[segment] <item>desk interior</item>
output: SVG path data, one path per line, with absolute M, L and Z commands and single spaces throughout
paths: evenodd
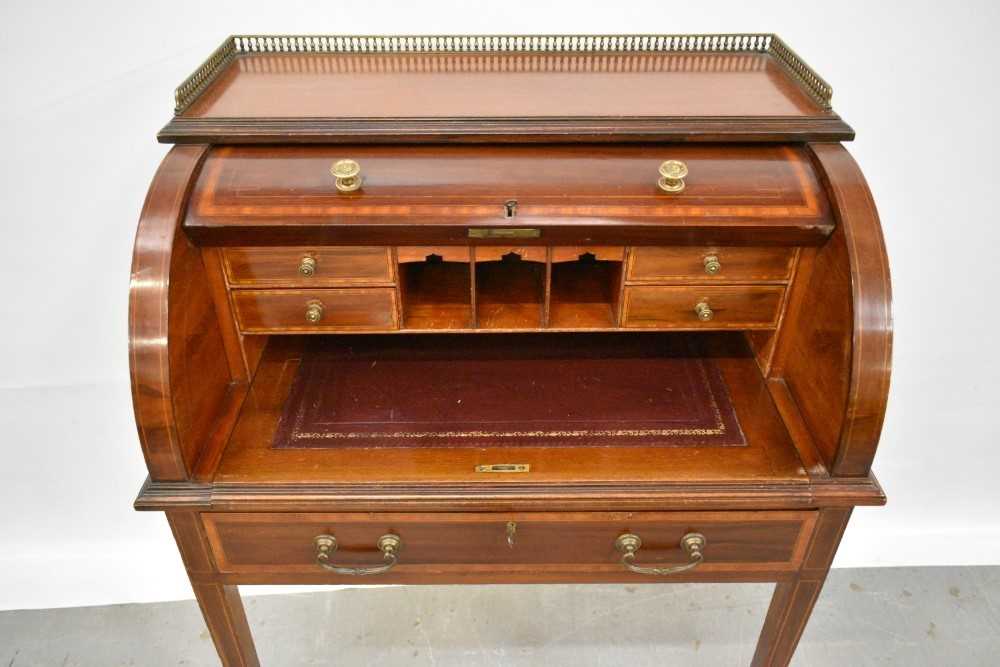
M 436 483 L 547 483 L 568 479 L 592 483 L 632 480 L 646 482 L 779 480 L 805 482 L 807 477 L 742 333 L 594 333 L 586 334 L 380 334 L 337 336 L 276 336 L 269 339 L 254 380 L 214 479 L 218 482 Z M 527 473 L 477 473 L 482 466 L 527 466 Z

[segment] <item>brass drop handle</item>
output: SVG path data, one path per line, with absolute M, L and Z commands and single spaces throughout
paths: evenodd
M 718 274 L 721 270 L 721 263 L 717 255 L 708 255 L 704 257 L 703 262 L 705 273 L 713 276 Z
M 315 273 L 317 263 L 315 258 L 311 256 L 303 256 L 297 271 L 304 277 L 312 277 Z
M 704 322 L 711 321 L 714 317 L 714 312 L 707 302 L 702 301 L 695 305 L 694 311 L 700 321 Z
M 699 533 L 687 533 L 680 539 L 680 546 L 690 560 L 687 564 L 663 568 L 634 565 L 635 556 L 643 544 L 640 536 L 630 533 L 624 533 L 615 540 L 615 549 L 622 554 L 620 562 L 625 569 L 638 574 L 662 576 L 675 574 L 691 570 L 699 565 L 704 559 L 703 551 L 706 545 L 705 536 Z
M 675 194 L 684 190 L 685 186 L 684 178 L 688 175 L 688 169 L 685 163 L 678 160 L 668 160 L 661 163 L 659 168 L 660 178 L 657 183 L 660 189 L 668 193 Z
M 329 559 L 338 548 L 338 543 L 334 535 L 324 534 L 314 537 L 314 542 L 316 549 L 316 564 L 325 569 L 339 574 L 357 576 L 365 576 L 381 574 L 386 572 L 393 568 L 398 562 L 398 554 L 402 546 L 401 538 L 397 535 L 389 533 L 381 536 L 376 543 L 377 548 L 383 555 L 384 564 L 375 566 L 361 567 L 342 566 L 331 563 Z
M 310 301 L 307 305 L 305 313 L 305 319 L 311 323 L 317 323 L 321 321 L 324 313 L 324 307 L 321 301 Z
M 350 192 L 358 190 L 362 184 L 361 169 L 359 163 L 351 159 L 343 159 L 334 163 L 330 169 L 330 173 L 334 176 L 337 189 L 342 192 Z

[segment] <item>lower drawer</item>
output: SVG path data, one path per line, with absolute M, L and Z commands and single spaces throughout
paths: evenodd
M 733 512 L 540 513 L 490 514 L 473 513 L 383 514 L 204 513 L 202 517 L 217 566 L 225 574 L 332 574 L 316 562 L 320 546 L 326 545 L 327 565 L 351 568 L 384 567 L 389 561 L 378 548 L 379 539 L 386 534 L 398 539 L 397 563 L 383 574 L 392 579 L 394 574 L 494 572 L 569 572 L 620 575 L 625 579 L 644 576 L 621 563 L 628 546 L 637 547 L 630 561 L 635 567 L 670 567 L 694 564 L 687 572 L 787 571 L 798 568 L 815 520 L 816 511 Z M 702 535 L 701 562 L 681 543 L 692 535 Z M 638 536 L 638 542 L 622 535 Z
M 395 288 L 346 288 L 340 289 L 290 290 L 233 290 L 233 301 L 240 330 L 247 333 L 318 332 L 368 330 L 389 330 L 398 328 Z
M 776 326 L 784 290 L 781 286 L 714 286 L 630 286 L 625 288 L 622 327 L 633 328 L 734 329 L 771 328 Z

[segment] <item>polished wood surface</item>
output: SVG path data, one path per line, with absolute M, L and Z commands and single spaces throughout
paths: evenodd
M 235 287 L 249 286 L 258 287 L 331 287 L 355 285 L 390 285 L 394 283 L 393 263 L 390 249 L 385 247 L 341 247 L 321 246 L 317 247 L 283 248 L 228 248 L 224 253 L 226 272 L 229 284 Z M 311 275 L 305 275 L 299 270 L 304 257 L 313 260 Z
M 787 116 L 816 116 L 825 114 L 771 55 L 756 53 L 589 53 L 465 53 L 377 54 L 285 53 L 245 54 L 235 59 L 183 116 L 191 118 L 499 118 L 526 117 Z
M 890 287 L 885 248 L 873 200 L 857 165 L 839 143 L 854 134 L 832 111 L 823 111 L 770 55 L 699 53 L 669 55 L 594 52 L 587 54 L 332 54 L 240 56 L 160 138 L 201 144 L 171 150 L 153 181 L 137 229 L 129 315 L 132 388 L 139 435 L 150 474 L 135 507 L 165 511 L 223 665 L 258 665 L 237 584 L 660 582 L 777 582 L 752 664 L 788 665 L 855 505 L 882 505 L 886 498 L 870 470 L 885 410 L 891 353 Z M 696 428 L 692 442 L 572 443 L 564 447 L 502 440 L 486 428 L 468 431 L 483 443 L 446 447 L 449 430 L 403 446 L 285 446 L 275 440 L 283 414 L 294 414 L 293 379 L 320 346 L 340 343 L 356 353 L 364 346 L 391 345 L 402 367 L 354 370 L 348 379 L 381 378 L 353 407 L 333 392 L 307 405 L 333 406 L 344 419 L 388 407 L 391 420 L 428 406 L 440 422 L 534 419 L 551 407 L 555 426 L 577 418 L 637 421 L 642 401 L 618 402 L 648 369 L 622 363 L 616 375 L 586 373 L 585 346 L 600 339 L 602 369 L 644 335 L 664 343 L 688 341 L 699 361 L 715 366 L 732 407 L 703 398 L 694 407 L 730 416 L 740 438 L 712 443 Z M 643 535 L 639 564 L 680 564 L 680 535 L 698 529 L 708 539 L 704 564 L 668 578 L 623 570 L 613 539 L 628 529 Z M 327 531 L 342 541 L 334 560 L 356 565 L 381 562 L 374 540 L 388 530 L 403 537 L 400 565 L 370 579 L 333 574 L 315 566 L 313 537 Z M 519 352 L 489 373 L 470 373 L 458 358 L 481 347 Z M 340 158 L 359 161 L 363 186 L 355 192 L 339 192 L 329 168 Z M 685 188 L 670 194 L 656 186 L 662 161 L 686 162 Z M 548 372 L 544 356 L 572 349 L 574 374 Z M 477 472 L 477 466 L 526 464 L 526 473 Z M 465 389 L 496 404 L 453 401 Z M 513 549 L 507 542 L 507 522 L 518 523 Z M 694 310 L 702 301 L 714 312 L 704 320 Z M 536 338 L 558 339 L 559 345 L 531 347 Z M 306 309 L 319 303 L 323 311 L 310 323 Z
M 315 333 L 345 331 L 385 330 L 398 328 L 395 290 L 390 288 L 341 288 L 337 289 L 240 290 L 233 293 L 233 301 L 240 330 L 246 333 Z M 318 304 L 322 310 L 321 319 L 314 322 L 307 320 L 306 314 L 312 304 Z
M 888 395 L 892 336 L 891 299 L 888 266 L 880 225 L 871 194 L 857 165 L 847 151 L 838 145 L 816 145 L 812 147 L 837 207 L 839 225 L 830 242 L 817 251 L 807 275 L 801 276 L 808 286 L 789 310 L 787 332 L 776 351 L 774 374 L 784 379 L 812 433 L 828 467 L 837 474 L 867 475 L 877 446 Z
M 474 569 L 482 573 L 537 568 L 618 575 L 622 581 L 650 579 L 623 569 L 613 543 L 620 534 L 632 532 L 643 538 L 637 564 L 660 567 L 685 563 L 688 559 L 679 546 L 681 537 L 688 532 L 700 532 L 706 537 L 705 562 L 696 568 L 702 572 L 754 570 L 778 572 L 795 570 L 802 561 L 817 512 L 810 511 L 757 512 L 536 513 L 326 514 L 207 513 L 202 515 L 209 543 L 220 573 L 314 574 L 323 572 L 315 562 L 314 536 L 332 533 L 340 545 L 331 560 L 352 567 L 380 564 L 383 559 L 374 546 L 381 535 L 392 532 L 403 540 L 398 573 L 413 574 L 422 571 L 453 572 Z M 507 528 L 509 521 L 517 524 L 509 544 Z M 331 574 L 331 579 L 351 579 Z
M 546 52 L 497 52 L 389 53 L 370 49 L 360 53 L 281 53 L 267 47 L 264 52 L 241 54 L 229 62 L 189 107 L 165 126 L 158 136 L 164 142 L 268 143 L 297 142 L 335 143 L 360 139 L 373 142 L 439 142 L 443 136 L 452 141 L 578 142 L 647 140 L 664 141 L 833 141 L 853 139 L 854 132 L 838 115 L 820 105 L 775 55 L 753 50 L 701 48 L 686 52 L 626 51 L 564 48 Z
M 779 286 L 659 286 L 645 285 L 625 287 L 622 320 L 622 326 L 628 328 L 726 329 L 774 328 L 785 289 Z M 701 320 L 696 310 L 697 304 L 707 304 L 713 314 L 711 320 L 705 321 Z
M 711 283 L 788 281 L 795 253 L 794 249 L 780 248 L 721 247 L 711 246 L 702 248 L 638 246 L 631 250 L 626 279 L 631 283 L 696 282 Z M 720 269 L 715 273 L 709 273 L 706 269 L 706 260 L 709 256 L 717 258 Z
M 350 146 L 218 147 L 211 150 L 194 191 L 185 229 L 197 242 L 215 245 L 345 244 L 469 244 L 469 227 L 538 228 L 539 238 L 517 241 L 524 245 L 639 244 L 658 243 L 705 244 L 820 244 L 833 232 L 833 216 L 806 150 L 796 146 L 444 146 L 438 147 Z M 659 164 L 668 159 L 684 160 L 689 170 L 684 191 L 670 195 L 657 188 Z M 334 162 L 347 157 L 360 163 L 363 181 L 360 191 L 339 193 L 329 170 Z M 504 245 L 502 241 L 476 241 L 480 245 Z M 512 214 L 504 204 L 516 200 Z
M 808 545 L 804 564 L 795 577 L 777 584 L 765 620 L 751 665 L 753 667 L 766 667 L 786 665 L 790 663 L 796 647 L 821 590 L 851 513 L 851 509 L 827 509 L 820 511 Z
M 646 446 L 549 448 L 542 446 L 506 446 L 502 444 L 473 448 L 438 447 L 382 448 L 275 449 L 271 445 L 301 355 L 303 340 L 290 337 L 272 337 L 237 425 L 214 480 L 229 484 L 308 483 L 354 484 L 376 488 L 382 485 L 415 483 L 430 487 L 460 482 L 485 487 L 495 484 L 509 485 L 691 481 L 724 483 L 753 479 L 763 482 L 806 482 L 805 472 L 786 431 L 779 418 L 754 359 L 738 335 L 720 334 L 708 341 L 709 352 L 722 373 L 747 444 L 740 447 L 656 447 Z M 475 472 L 478 464 L 527 463 L 532 472 L 518 475 L 492 475 Z
M 200 255 L 180 229 L 193 177 L 205 155 L 204 147 L 177 147 L 168 154 L 153 180 L 139 220 L 132 265 L 129 308 L 130 363 L 133 401 L 140 441 L 150 474 L 154 479 L 171 480 L 186 479 L 197 461 L 200 443 L 227 426 L 217 416 L 242 399 L 239 388 L 232 386 L 226 351 Z
M 167 518 L 192 584 L 192 588 L 221 661 L 223 667 L 259 667 L 259 661 L 237 586 L 209 580 L 218 567 L 213 556 L 203 523 L 197 514 L 190 512 L 168 512 Z

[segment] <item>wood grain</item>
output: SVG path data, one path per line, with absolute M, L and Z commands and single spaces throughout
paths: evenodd
M 637 564 L 663 566 L 688 562 L 678 543 L 687 532 L 698 531 L 706 536 L 705 562 L 697 568 L 708 573 L 745 570 L 795 571 L 802 561 L 815 518 L 816 511 L 784 512 L 646 513 L 549 513 L 319 514 L 206 513 L 202 515 L 208 539 L 220 573 L 268 573 L 305 574 L 323 572 L 315 563 L 314 536 L 332 533 L 341 545 L 332 560 L 350 566 L 378 564 L 383 560 L 374 545 L 385 532 L 399 535 L 403 542 L 398 570 L 412 573 L 423 570 L 445 573 L 475 568 L 481 572 L 529 565 L 556 570 L 562 565 L 586 565 L 594 572 L 613 573 L 623 570 L 613 543 L 619 535 L 631 531 L 643 539 Z M 348 576 L 340 579 L 376 584 L 392 579 L 391 575 L 359 579 Z M 511 520 L 517 524 L 513 548 L 507 544 L 506 524 Z M 651 577 L 665 582 L 671 578 Z
M 801 299 L 790 305 L 786 318 L 787 334 L 783 335 L 775 352 L 774 374 L 784 379 L 814 437 L 828 468 L 835 474 L 866 475 L 876 451 L 888 394 L 892 337 L 891 298 L 887 258 L 878 219 L 870 193 L 856 164 L 843 147 L 831 145 L 814 145 L 813 149 L 835 203 L 839 224 L 829 242 L 817 251 L 808 275 L 808 286 Z
M 772 55 L 763 53 L 566 53 L 429 53 L 407 54 L 273 53 L 240 55 L 183 115 L 190 118 L 313 118 L 317 117 L 372 118 L 612 117 L 616 118 L 668 116 L 709 117 L 721 115 L 805 117 L 824 113 Z
M 390 249 L 385 247 L 356 247 L 312 246 L 293 248 L 229 248 L 224 251 L 225 266 L 229 284 L 234 287 L 326 287 L 376 285 L 394 285 L 393 264 Z M 314 275 L 307 276 L 300 273 L 299 268 L 304 257 L 309 257 L 315 261 Z
M 167 517 L 190 578 L 193 590 L 223 667 L 259 667 L 259 661 L 238 589 L 235 585 L 206 581 L 217 567 L 199 515 L 192 512 L 170 512 Z
M 807 481 L 805 473 L 749 350 L 738 335 L 720 335 L 706 343 L 726 382 L 747 446 L 741 447 L 572 447 L 555 449 L 541 446 L 506 446 L 501 444 L 479 448 L 453 448 L 443 447 L 387 448 L 273 449 L 271 443 L 301 355 L 302 338 L 272 337 L 237 426 L 214 479 L 217 483 L 244 484 L 289 483 L 333 483 L 376 487 L 395 484 L 422 485 L 428 491 L 441 484 L 468 483 L 485 490 L 493 484 L 510 485 L 601 483 L 641 483 L 695 481 L 737 482 L 751 479 L 767 483 Z M 531 474 L 494 476 L 475 473 L 475 465 L 494 463 L 529 463 L 532 467 Z
M 775 328 L 784 288 L 777 286 L 659 286 L 646 285 L 625 287 L 622 326 L 628 328 L 725 329 Z M 700 303 L 707 303 L 715 315 L 711 320 L 705 321 L 699 319 L 694 307 Z
M 168 154 L 153 180 L 141 214 L 136 237 L 131 276 L 129 316 L 130 363 L 133 399 L 139 437 L 151 476 L 155 479 L 185 480 L 198 457 L 200 443 L 225 425 L 217 422 L 217 415 L 230 397 L 232 377 L 210 287 L 199 253 L 183 234 L 181 224 L 191 185 L 207 149 L 203 147 L 177 147 Z
M 233 300 L 240 329 L 244 333 L 323 333 L 377 330 L 389 330 L 398 328 L 396 301 L 396 290 L 389 288 L 342 288 L 336 289 L 239 290 L 233 293 Z M 307 321 L 305 316 L 307 308 L 313 303 L 319 303 L 322 307 L 322 319 L 315 323 Z
M 213 245 L 398 245 L 469 244 L 469 227 L 538 228 L 541 236 L 517 242 L 524 246 L 659 244 L 821 244 L 834 229 L 828 203 L 807 152 L 797 146 L 481 146 L 350 146 L 213 147 L 195 190 L 185 229 L 198 242 Z M 360 191 L 339 193 L 329 173 L 330 164 L 344 157 L 359 161 L 364 181 Z M 690 170 L 683 193 L 664 194 L 657 186 L 659 164 L 666 159 L 682 159 Z M 502 239 L 475 241 L 481 247 L 510 245 Z M 516 214 L 509 218 L 504 203 L 516 199 Z
M 628 266 L 627 279 L 630 283 L 697 282 L 701 283 L 752 282 L 786 281 L 789 277 L 795 250 L 786 248 L 721 247 L 711 246 L 701 248 L 640 246 L 633 248 Z M 714 275 L 706 272 L 705 259 L 711 256 L 717 257 L 722 269 Z

